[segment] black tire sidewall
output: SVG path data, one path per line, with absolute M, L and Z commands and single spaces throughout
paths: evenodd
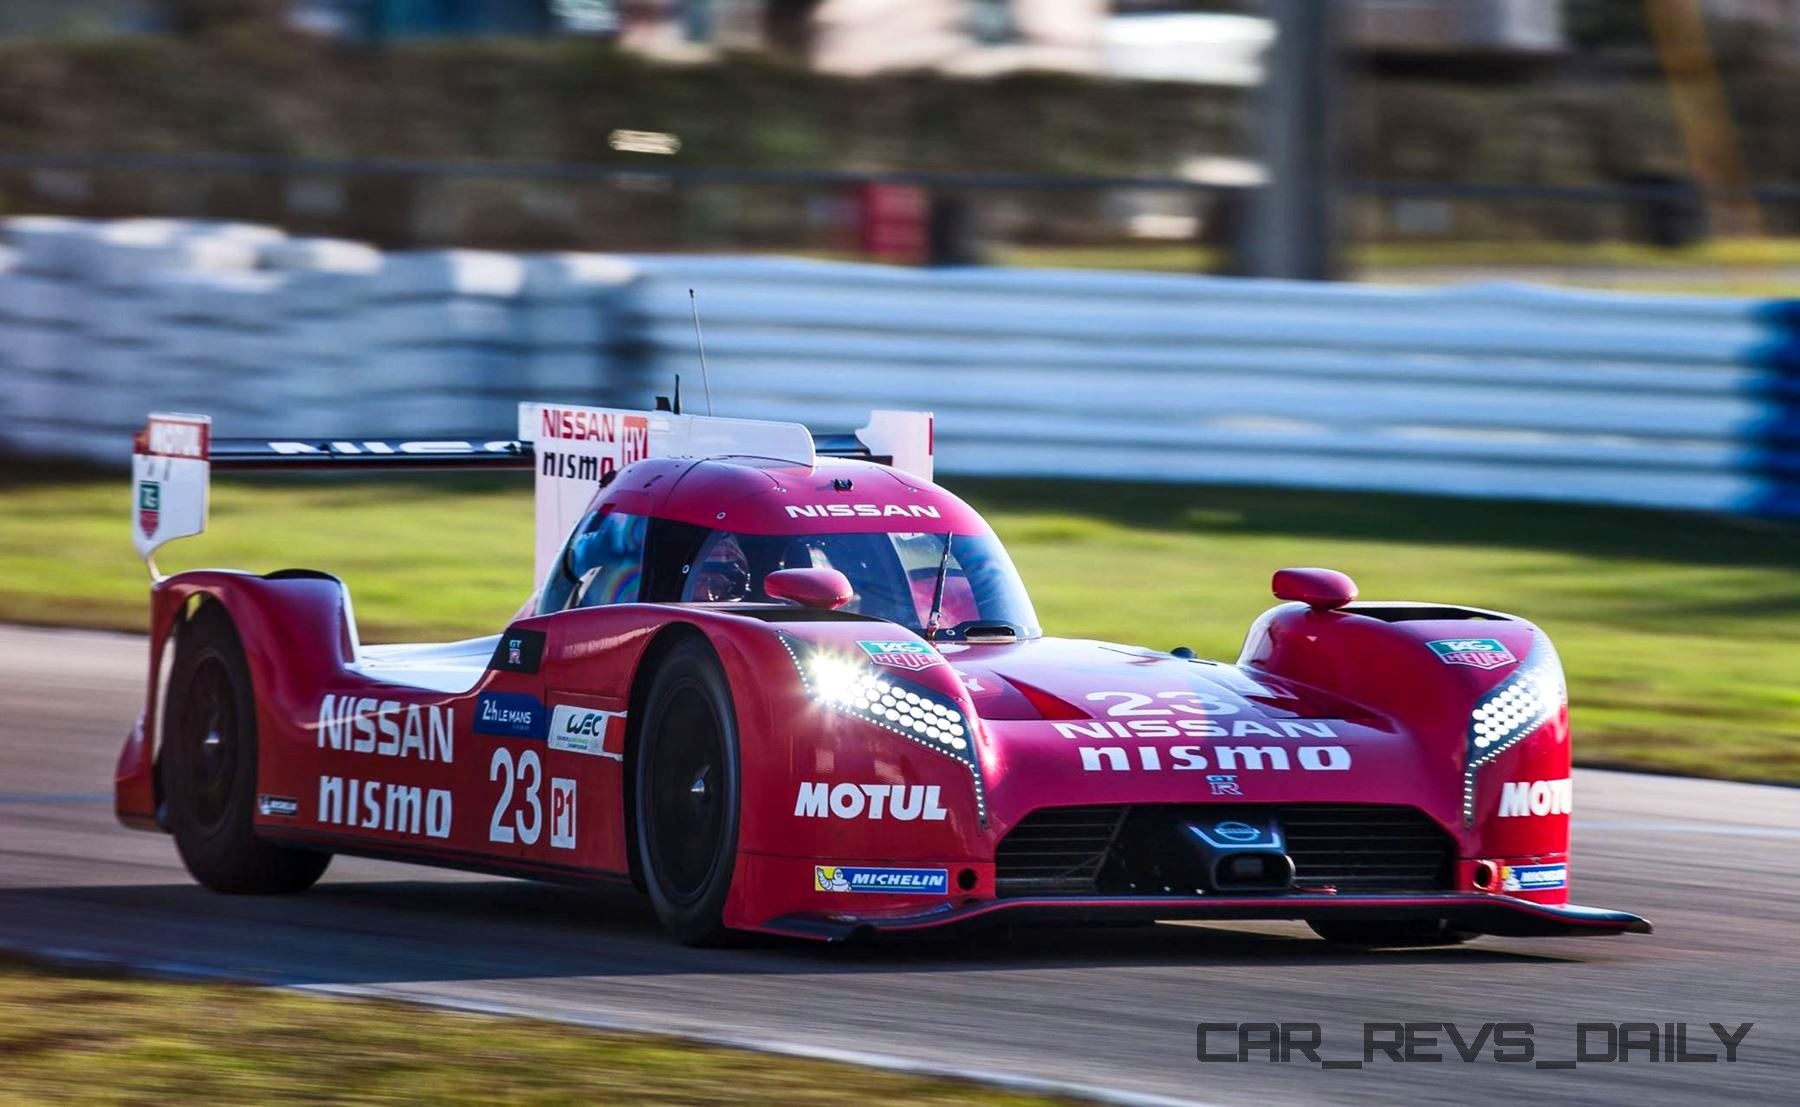
M 254 823 L 258 793 L 259 733 L 254 685 L 241 641 L 230 616 L 221 605 L 208 602 L 183 625 L 177 640 L 163 714 L 162 775 L 171 831 L 184 864 L 197 881 L 212 890 L 230 894 L 295 894 L 313 885 L 330 864 L 330 852 L 281 845 L 258 838 Z M 223 663 L 232 697 L 237 746 L 227 801 L 217 827 L 209 830 L 195 824 L 189 794 L 193 736 L 180 730 L 189 694 L 202 667 L 213 659 Z
M 682 942 L 697 945 L 719 944 L 731 936 L 722 921 L 736 866 L 741 806 L 741 765 L 736 715 L 727 678 L 709 643 L 697 638 L 678 643 L 662 658 L 645 699 L 645 713 L 633 766 L 635 837 L 646 888 L 659 919 Z M 650 812 L 654 800 L 650 786 L 650 767 L 657 742 L 679 741 L 681 736 L 665 733 L 661 724 L 673 690 L 687 679 L 697 682 L 709 697 L 721 727 L 726 769 L 724 834 L 704 891 L 693 903 L 678 903 L 665 892 L 651 847 Z
M 191 869 L 213 871 L 231 866 L 232 860 L 257 842 L 253 824 L 256 795 L 258 734 L 253 686 L 241 645 L 228 617 L 208 606 L 184 627 L 168 687 L 163 730 L 170 771 L 165 775 L 171 825 L 178 847 Z M 188 759 L 193 756 L 192 736 L 177 731 L 186 702 L 186 692 L 206 661 L 216 658 L 224 663 L 234 700 L 236 757 L 229 799 L 219 827 L 210 833 L 195 824 L 187 791 L 189 785 Z

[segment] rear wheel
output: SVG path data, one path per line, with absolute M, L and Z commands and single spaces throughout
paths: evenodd
M 286 894 L 303 891 L 317 881 L 329 864 L 331 854 L 285 847 L 258 839 L 253 828 L 257 781 L 257 735 L 254 693 L 242 647 L 232 622 L 222 607 L 208 603 L 181 629 L 168 685 L 163 730 L 162 772 L 171 828 L 183 863 L 198 882 L 219 893 Z
M 661 923 L 683 943 L 700 946 L 725 944 L 735 935 L 722 922 L 736 858 L 739 803 L 739 768 L 736 720 L 726 679 L 713 650 L 702 640 L 692 638 L 675 646 L 664 656 L 649 688 L 635 758 L 636 834 L 646 887 Z
M 1442 946 L 1462 944 L 1477 937 L 1476 933 L 1455 929 L 1445 920 L 1390 922 L 1339 919 L 1335 920 L 1309 920 L 1308 924 L 1313 931 L 1327 941 L 1339 944 L 1372 948 L 1396 947 Z

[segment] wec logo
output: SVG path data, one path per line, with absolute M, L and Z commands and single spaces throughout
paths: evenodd
M 626 716 L 624 712 L 615 712 L 562 705 L 553 706 L 548 745 L 550 749 L 601 757 L 623 761 L 623 744 Z

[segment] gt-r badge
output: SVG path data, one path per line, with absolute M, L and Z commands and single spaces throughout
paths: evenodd
M 902 641 L 858 641 L 859 645 L 876 664 L 910 670 L 920 670 L 945 663 L 944 659 L 930 646 L 920 642 Z
M 1497 640 L 1489 638 L 1464 638 L 1462 639 L 1436 640 L 1427 642 L 1428 646 L 1444 664 L 1465 665 L 1489 671 L 1518 661 L 1517 657 L 1503 644 Z
M 546 644 L 546 634 L 541 631 L 509 627 L 501 636 L 488 667 L 494 670 L 527 673 L 537 673 L 542 663 Z

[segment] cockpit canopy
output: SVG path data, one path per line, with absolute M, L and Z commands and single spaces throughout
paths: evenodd
M 957 641 L 976 628 L 1004 629 L 1021 638 L 1042 633 L 1028 595 L 1000 541 L 990 533 L 954 534 L 928 530 L 867 530 L 780 534 L 752 534 L 618 511 L 604 505 L 588 514 L 574 530 L 544 585 L 537 604 L 540 615 L 570 608 L 641 602 L 774 603 L 762 588 L 768 574 L 781 569 L 830 568 L 845 574 L 855 593 L 843 610 L 886 620 L 922 633 L 931 621 L 934 599 L 939 599 L 938 637 Z M 928 519 L 894 520 L 894 526 L 927 525 Z

